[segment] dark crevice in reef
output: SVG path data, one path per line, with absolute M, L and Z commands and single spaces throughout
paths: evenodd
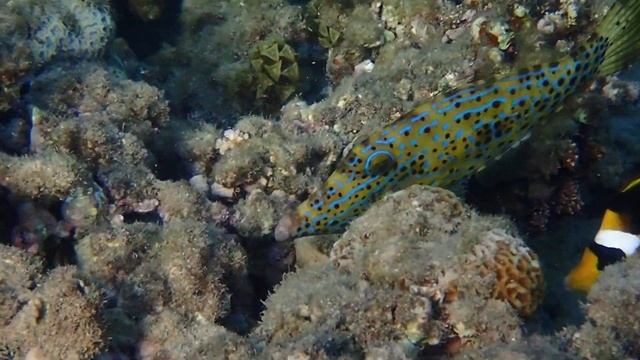
M 152 20 L 144 20 L 133 11 L 129 5 L 132 0 L 118 0 L 112 2 L 116 23 L 116 36 L 124 38 L 127 42 L 129 46 L 139 58 L 144 58 L 152 55 L 160 49 L 163 43 L 173 41 L 179 32 L 179 26 L 178 22 L 182 1 L 180 0 L 164 0 L 160 18 Z
M 260 320 L 261 315 L 265 308 L 264 302 L 267 298 L 274 290 L 275 286 L 280 283 L 285 273 L 293 270 L 293 265 L 287 265 L 292 263 L 293 249 L 289 246 L 285 244 L 276 244 L 272 238 L 266 237 L 262 239 L 251 239 L 251 242 L 241 240 L 241 244 L 247 253 L 248 263 L 248 279 L 251 285 L 254 296 L 250 299 L 246 299 L 251 302 L 243 305 L 255 327 Z
M 298 62 L 300 74 L 300 84 L 297 92 L 301 98 L 309 104 L 321 101 L 327 95 L 325 90 L 329 84 L 328 79 L 325 74 L 327 58 L 327 51 L 319 45 L 312 42 L 303 42 L 305 43 L 294 44 L 294 48 L 298 56 Z
M 305 6 L 311 1 L 309 0 L 287 0 L 287 4 L 288 3 L 291 5 Z
M 17 215 L 8 198 L 9 194 L 9 190 L 1 186 L 0 187 L 0 244 L 11 244 L 11 234 L 13 227 L 17 225 Z
M 185 159 L 181 158 L 176 149 L 176 144 L 181 141 L 177 138 L 166 138 L 161 141 L 152 143 L 147 145 L 147 149 L 152 155 L 154 159 L 153 166 L 150 167 L 154 175 L 160 180 L 164 181 L 169 180 L 173 181 L 188 180 L 192 175 L 188 163 Z M 172 137 L 165 130 L 161 136 L 165 136 Z
M 125 224 L 132 224 L 137 222 L 146 223 L 157 224 L 161 225 L 163 222 L 160 216 L 157 211 L 150 211 L 152 212 L 140 213 L 135 212 L 123 213 L 123 220 Z
M 52 269 L 59 266 L 72 265 L 77 265 L 77 258 L 75 250 L 76 237 L 73 229 L 64 237 L 60 237 L 64 235 L 50 234 L 42 243 L 42 249 L 40 249 L 40 253 L 44 255 L 44 264 L 47 269 Z M 64 202 L 59 200 L 51 200 L 45 208 L 60 223 L 63 219 L 62 211 Z

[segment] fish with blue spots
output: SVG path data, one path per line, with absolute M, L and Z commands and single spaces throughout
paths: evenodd
M 561 108 L 567 99 L 595 78 L 613 74 L 633 62 L 640 52 L 640 0 L 619 0 L 614 5 L 592 35 L 577 51 L 554 62 L 522 69 L 490 83 L 477 83 L 418 106 L 394 122 L 376 131 L 358 143 L 343 157 L 325 183 L 292 213 L 282 218 L 275 230 L 275 238 L 280 241 L 301 236 L 342 232 L 349 223 L 383 195 L 417 184 L 447 187 L 483 169 L 486 165 L 528 138 L 533 127 Z

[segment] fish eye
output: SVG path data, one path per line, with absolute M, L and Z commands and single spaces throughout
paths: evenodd
M 397 163 L 394 156 L 390 152 L 383 150 L 378 150 L 369 155 L 366 161 L 365 166 L 365 172 L 370 176 L 376 176 L 380 174 L 388 171 L 396 167 Z

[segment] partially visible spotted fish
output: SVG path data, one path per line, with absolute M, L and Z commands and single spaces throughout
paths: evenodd
M 316 234 L 340 232 L 356 217 L 365 211 L 370 205 L 384 194 L 416 184 L 425 184 L 445 187 L 482 169 L 489 161 L 494 160 L 529 136 L 531 128 L 545 117 L 561 108 L 565 100 L 584 84 L 597 77 L 614 73 L 633 61 L 639 52 L 640 34 L 640 0 L 620 0 L 614 5 L 592 36 L 578 51 L 555 62 L 522 70 L 489 84 L 477 84 L 420 105 L 393 123 L 377 131 L 351 149 L 319 190 L 314 193 L 296 209 L 295 213 L 284 217 L 276 227 L 275 238 L 280 241 L 294 237 Z

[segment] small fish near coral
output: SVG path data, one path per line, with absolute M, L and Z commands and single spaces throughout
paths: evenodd
M 541 123 L 548 115 L 561 109 L 566 99 L 595 78 L 610 75 L 635 62 L 640 51 L 640 0 L 621 0 L 616 2 L 588 40 L 575 52 L 552 63 L 532 66 L 491 82 L 478 83 L 422 104 L 392 123 L 378 130 L 356 145 L 343 157 L 325 183 L 292 213 L 282 218 L 275 230 L 275 239 L 281 241 L 301 236 L 339 232 L 384 194 L 396 191 L 416 183 L 446 187 L 483 169 L 488 162 L 496 159 L 528 138 L 533 126 Z
M 587 293 L 597 280 L 602 270 L 608 265 L 621 261 L 637 252 L 640 247 L 640 227 L 635 221 L 640 211 L 640 178 L 637 178 L 624 188 L 613 200 L 610 206 L 606 209 L 598 232 L 585 249 L 579 262 L 570 272 L 565 280 L 566 284 L 570 289 L 578 292 Z

